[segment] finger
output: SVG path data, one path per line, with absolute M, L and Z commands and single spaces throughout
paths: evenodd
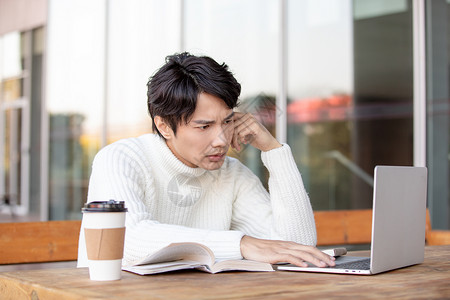
M 307 251 L 311 258 L 310 260 L 306 260 L 316 265 L 321 267 L 324 266 L 333 266 L 335 265 L 334 258 L 324 253 L 318 249 L 314 247 L 310 247 Z
M 276 263 L 285 262 L 301 267 L 308 267 L 308 265 L 305 261 L 298 257 L 294 255 L 288 254 L 282 254 L 284 255 L 280 255 L 275 262 L 271 262 L 272 264 Z
M 238 136 L 238 140 L 244 144 L 250 144 L 258 149 L 262 151 L 266 151 L 282 146 L 261 123 L 251 114 L 247 113 L 247 114 L 238 116 L 235 123 L 236 128 L 235 129 Z
M 319 259 L 324 262 L 328 265 L 331 266 L 335 266 L 335 259 L 334 257 L 327 254 L 326 254 L 320 250 L 314 247 L 313 249 L 314 249 L 312 254 Z
M 236 149 L 238 151 L 242 150 L 241 149 L 238 139 L 238 135 L 235 128 L 233 130 L 232 142 L 231 144 L 232 148 Z
M 234 122 L 236 122 L 244 116 L 247 114 L 244 113 L 235 111 L 233 116 Z
M 256 132 L 258 128 L 257 129 L 257 124 L 250 118 L 246 117 L 242 117 L 235 125 L 235 132 L 239 141 L 245 144 L 251 143 L 255 138 Z
M 318 267 L 325 267 L 328 265 L 325 262 L 319 259 L 313 255 L 310 255 L 312 254 L 306 252 L 306 254 L 303 254 L 301 257 L 301 258 L 310 263 L 313 264 Z
M 235 116 L 234 123 L 236 127 L 241 129 L 247 127 L 251 126 L 255 121 L 252 115 L 248 113 L 246 114 L 242 114 Z
M 318 267 L 325 267 L 328 265 L 327 264 L 310 253 L 305 251 L 291 250 L 292 252 L 287 255 L 290 255 L 296 257 L 300 260 L 305 261 L 303 262 L 308 262 Z M 307 263 L 306 266 L 308 266 Z
M 335 265 L 334 261 L 334 257 L 333 259 L 328 255 L 324 253 L 318 249 L 312 246 L 307 246 L 296 244 L 290 249 L 296 253 L 293 253 L 293 254 L 308 262 L 309 262 L 319 267 L 333 266 Z
M 245 113 L 235 112 L 233 122 L 234 120 L 234 130 L 232 142 L 232 147 L 239 151 L 241 150 L 241 146 L 240 142 L 245 143 L 245 141 L 242 137 L 241 133 L 244 128 L 245 130 L 246 125 L 243 126 L 245 123 L 247 118 Z

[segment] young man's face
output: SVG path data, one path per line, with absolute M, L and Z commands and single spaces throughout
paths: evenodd
M 168 146 L 177 158 L 190 167 L 198 167 L 209 170 L 214 170 L 220 168 L 224 161 L 225 157 L 230 145 L 234 130 L 233 117 L 233 110 L 228 107 L 223 100 L 212 95 L 204 93 L 201 93 L 198 98 L 196 108 L 188 124 L 183 123 L 177 126 L 176 137 L 172 134 L 166 141 Z

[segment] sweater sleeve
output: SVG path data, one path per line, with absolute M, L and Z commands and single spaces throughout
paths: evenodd
M 269 172 L 269 194 L 264 188 L 258 178 L 249 170 L 244 170 L 245 176 L 249 180 L 241 181 L 238 185 L 238 191 L 233 213 L 233 227 L 257 238 L 279 239 L 292 241 L 307 245 L 316 245 L 317 239 L 313 211 L 300 174 L 292 155 L 291 149 L 286 143 L 283 146 L 261 154 L 262 160 Z
M 141 156 L 130 151 L 124 151 L 123 146 L 108 147 L 98 153 L 94 160 L 92 172 L 89 183 L 88 202 L 95 201 L 102 201 L 111 199 L 124 201 L 128 211 L 126 218 L 126 229 L 123 264 L 127 265 L 132 264 L 168 245 L 177 242 L 196 242 L 201 243 L 211 248 L 217 259 L 241 259 L 240 243 L 243 233 L 238 231 L 227 231 L 199 229 L 176 225 L 166 224 L 155 221 L 144 202 L 145 185 L 152 184 L 151 172 L 144 169 L 151 167 L 139 160 Z M 78 267 L 87 267 L 87 258 L 83 226 L 80 232 L 78 258 Z

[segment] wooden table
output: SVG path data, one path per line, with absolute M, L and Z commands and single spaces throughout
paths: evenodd
M 320 274 L 293 272 L 228 272 L 214 275 L 197 271 L 185 271 L 146 276 L 140 276 L 124 271 L 121 281 L 100 282 L 90 281 L 87 268 L 78 269 L 74 268 L 19 271 L 5 272 L 0 273 L 0 299 L 141 299 L 241 299 L 282 298 L 286 299 L 347 297 L 356 298 L 412 298 L 417 299 L 450 298 L 450 245 L 426 247 L 425 263 L 372 276 Z

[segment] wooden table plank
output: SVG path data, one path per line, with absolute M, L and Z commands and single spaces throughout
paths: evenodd
M 0 273 L 0 299 L 51 299 L 226 299 L 251 299 L 272 298 L 297 299 L 301 297 L 327 298 L 333 297 L 421 299 L 450 298 L 450 246 L 426 247 L 426 258 L 423 264 L 372 276 L 325 274 L 293 272 L 271 272 L 267 273 L 235 272 L 220 273 L 214 275 L 196 271 L 185 271 L 146 276 L 141 276 L 126 272 L 122 273 L 123 277 L 120 281 L 98 282 L 89 280 L 88 269 L 55 269 L 7 272 Z

